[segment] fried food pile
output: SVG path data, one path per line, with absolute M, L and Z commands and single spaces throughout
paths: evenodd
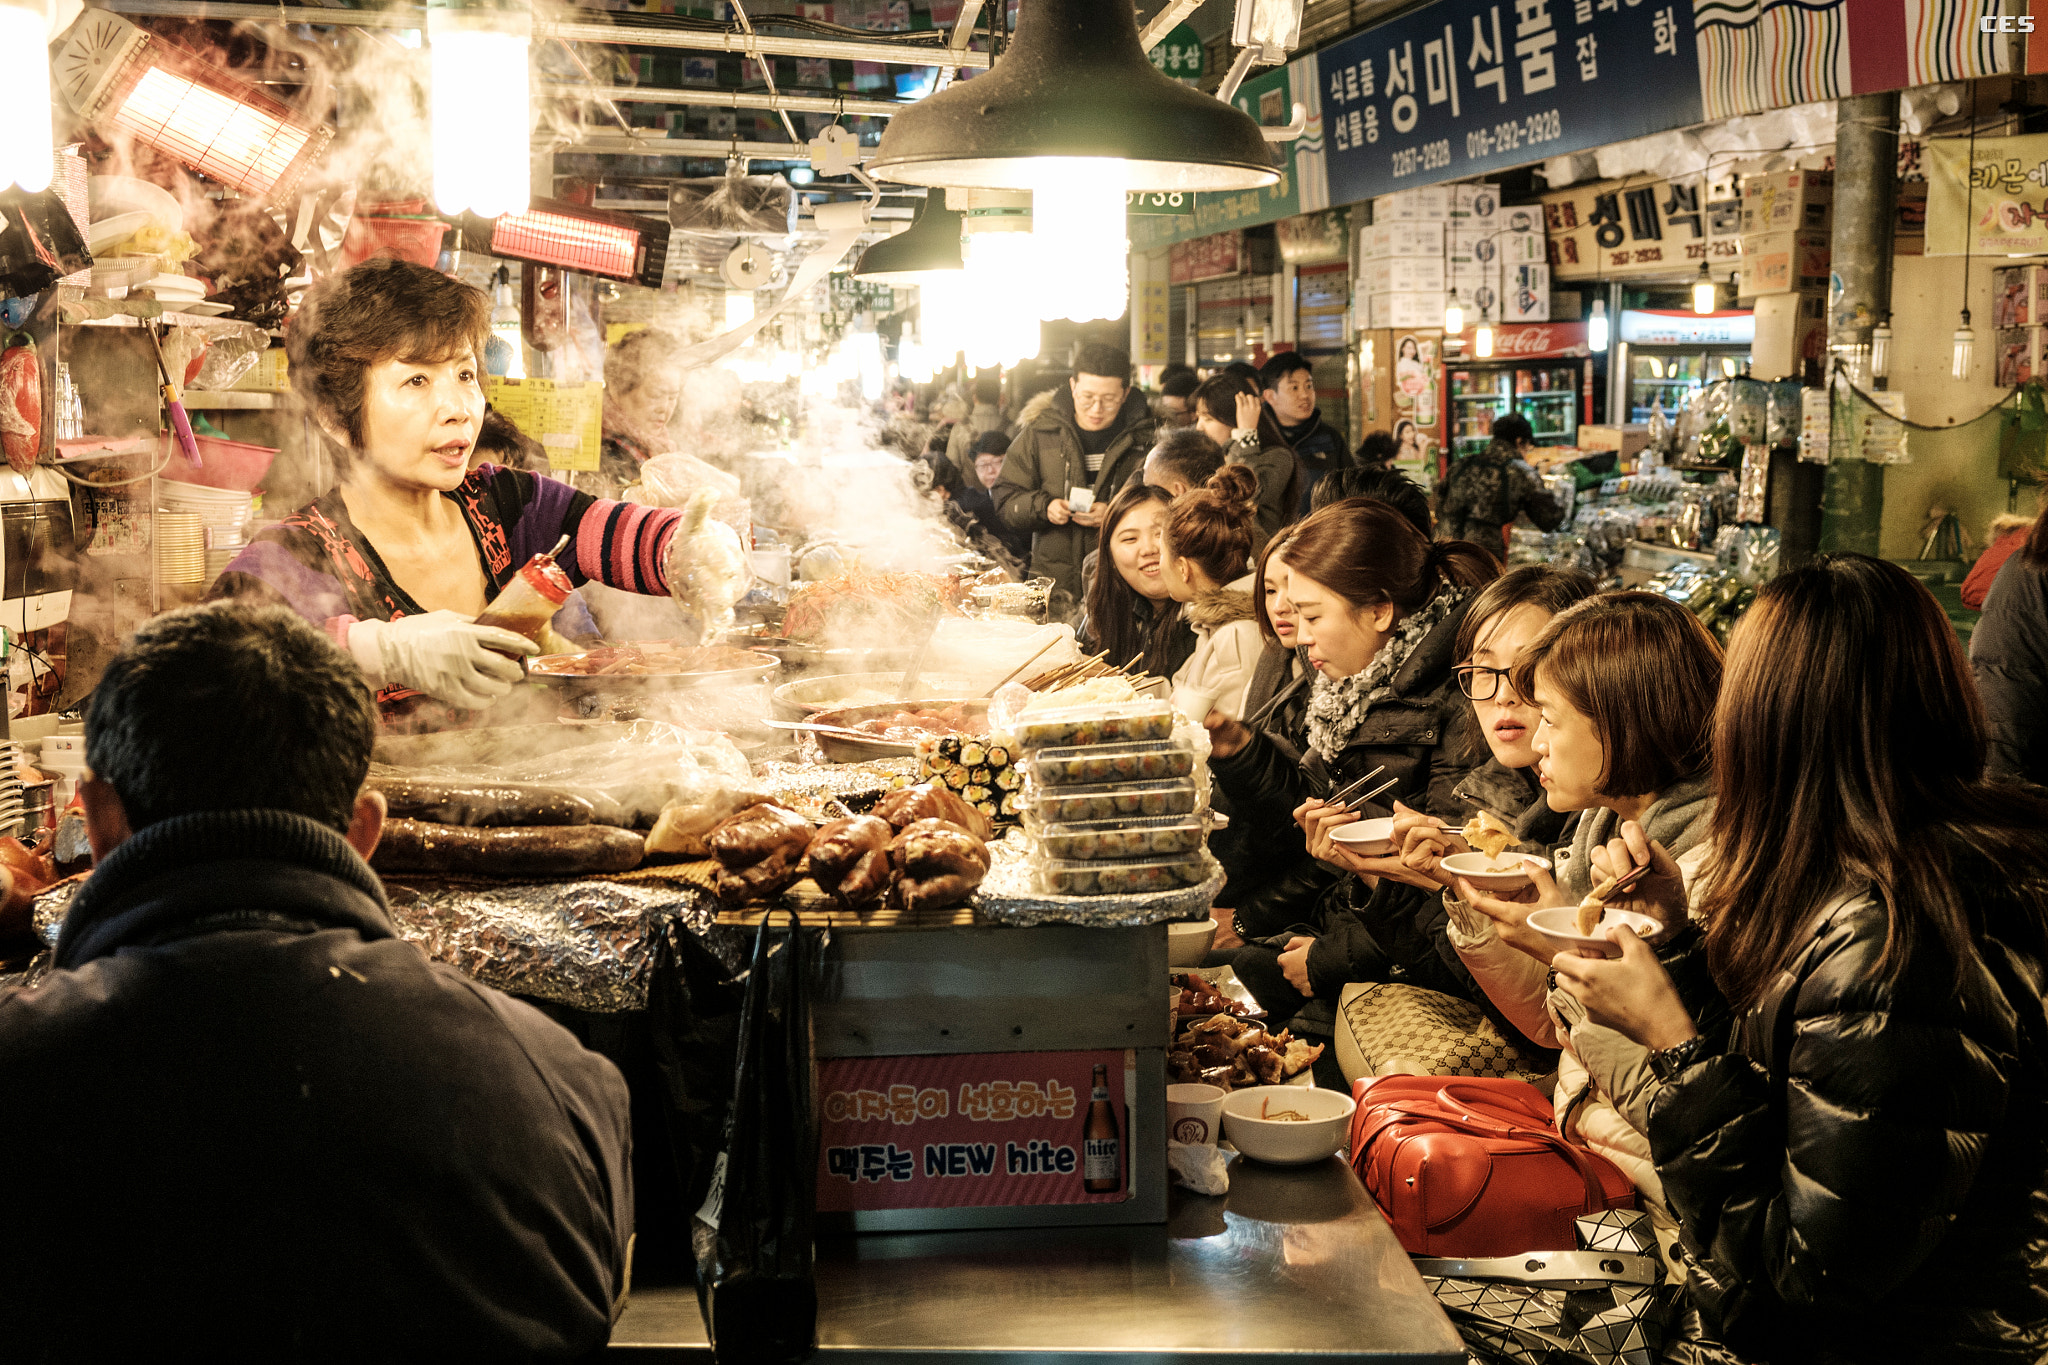
M 1205 1083 L 1228 1090 L 1247 1086 L 1279 1084 L 1307 1068 L 1323 1053 L 1323 1046 L 1294 1038 L 1286 1029 L 1270 1034 L 1261 1023 L 1227 1014 L 1220 1014 L 1186 1026 L 1167 1055 L 1169 1083 Z

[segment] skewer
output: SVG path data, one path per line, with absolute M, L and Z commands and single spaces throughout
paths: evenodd
M 1060 636 L 1055 635 L 1030 656 L 992 687 L 988 689 L 987 695 L 992 696 L 996 692 L 1016 678 L 1028 667 L 1060 641 Z

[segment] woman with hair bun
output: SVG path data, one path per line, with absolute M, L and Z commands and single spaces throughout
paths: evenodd
M 1230 465 L 1219 469 L 1203 486 L 1181 495 L 1169 507 L 1163 530 L 1161 574 L 1171 598 L 1183 604 L 1182 614 L 1198 640 L 1194 652 L 1172 678 L 1175 694 L 1193 714 L 1207 715 L 1212 708 L 1241 717 L 1245 692 L 1262 652 L 1262 639 L 1254 617 L 1250 558 L 1259 487 L 1257 476 L 1244 466 Z

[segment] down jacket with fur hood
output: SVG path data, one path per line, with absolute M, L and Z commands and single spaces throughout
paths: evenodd
M 1265 649 L 1252 610 L 1253 576 L 1246 575 L 1222 587 L 1202 593 L 1183 607 L 1183 615 L 1198 640 L 1194 652 L 1171 679 L 1175 695 L 1205 695 L 1215 698 L 1215 705 L 1237 719 L 1245 716 L 1245 695 Z

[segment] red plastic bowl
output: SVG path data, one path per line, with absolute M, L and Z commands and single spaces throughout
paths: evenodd
M 398 259 L 431 268 L 436 265 L 449 224 L 438 219 L 376 218 L 357 216 L 350 220 L 339 254 L 340 268 L 345 269 L 386 251 Z
M 242 492 L 255 491 L 279 451 L 258 445 L 204 436 L 194 437 L 202 459 L 202 467 L 195 469 L 176 448 L 174 435 L 166 435 L 174 446 L 169 460 L 160 475 L 167 480 Z

